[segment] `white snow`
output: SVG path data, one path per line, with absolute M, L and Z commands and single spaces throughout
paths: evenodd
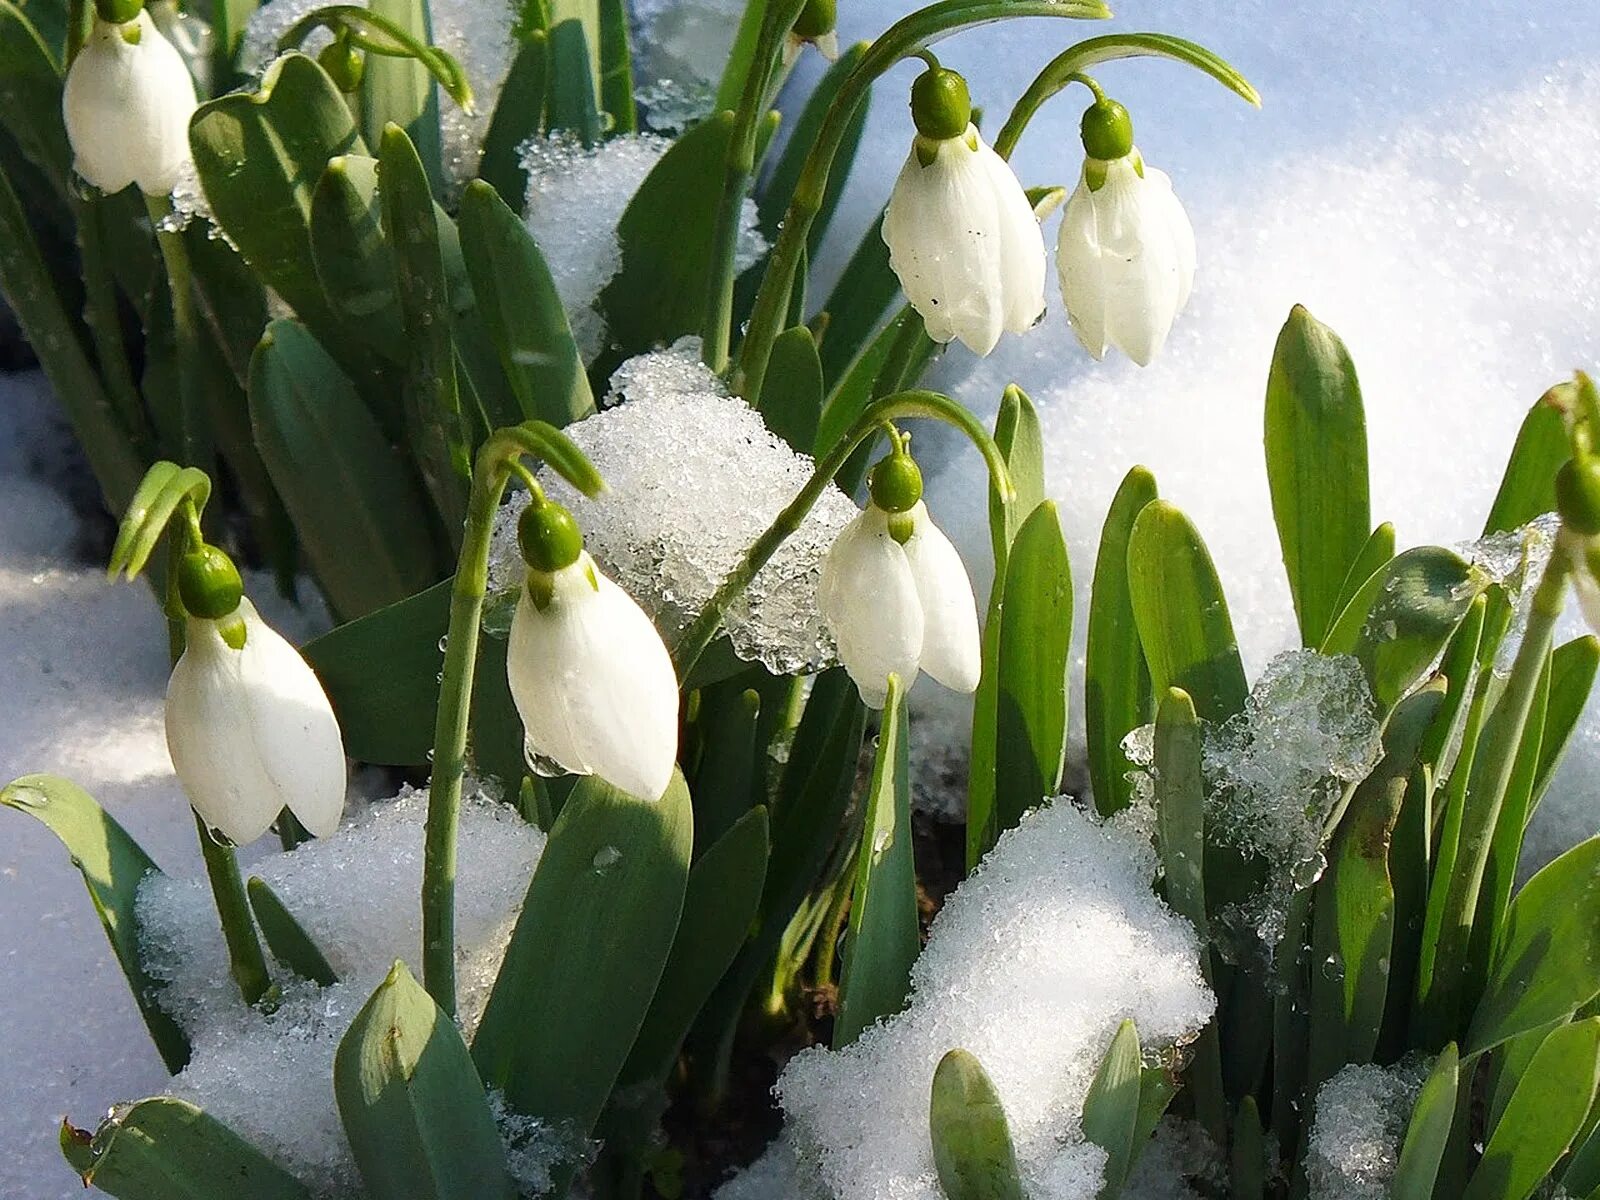
M 1026 817 L 954 893 L 933 923 L 928 944 L 913 970 L 913 994 L 905 1011 L 871 1028 L 845 1050 L 808 1049 L 792 1060 L 776 1085 L 802 1176 L 815 1175 L 837 1200 L 938 1200 L 927 1126 L 929 1090 L 937 1062 L 950 1048 L 965 1047 L 984 1064 L 1005 1107 L 1029 1194 L 1039 1200 L 1089 1199 L 1100 1186 L 1104 1152 L 1083 1140 L 1078 1120 L 1093 1072 L 1122 1019 L 1133 1018 L 1146 1051 L 1157 1053 L 1190 1040 L 1210 1017 L 1215 1001 L 1200 976 L 1194 929 L 1171 913 L 1150 891 L 1157 865 L 1146 841 L 1098 824 L 1063 799 Z
M 767 430 L 759 414 L 728 391 L 698 359 L 698 339 L 684 338 L 669 349 L 628 360 L 613 377 L 611 400 L 620 401 L 566 430 L 606 480 L 607 491 L 590 501 L 546 471 L 548 493 L 571 509 L 585 535 L 587 548 L 604 570 L 646 609 L 669 642 L 698 613 L 749 548 L 812 475 L 813 463 Z M 795 536 L 788 538 L 729 611 L 726 629 L 738 655 L 781 672 L 817 669 L 833 660 L 833 646 L 817 610 L 816 591 L 822 558 L 840 529 L 858 513 L 853 503 L 830 484 Z M 527 501 L 520 491 L 497 515 L 491 562 L 491 589 L 500 590 L 520 584 L 523 565 L 516 542 L 516 521 Z
M 1317 1095 L 1307 1163 L 1310 1200 L 1385 1200 L 1398 1163 L 1400 1148 L 1415 1100 L 1427 1075 L 1428 1063 L 1409 1059 L 1389 1068 L 1367 1065 L 1347 1065 L 1321 1087 Z

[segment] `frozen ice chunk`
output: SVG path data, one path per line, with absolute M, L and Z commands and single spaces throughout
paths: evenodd
M 1309 1140 L 1307 1171 L 1311 1200 L 1385 1200 L 1398 1164 L 1400 1148 L 1415 1100 L 1425 1079 L 1427 1063 L 1409 1059 L 1389 1068 L 1367 1065 L 1348 1065 L 1319 1088 Z
M 927 947 L 915 967 L 908 1009 L 868 1030 L 844 1051 L 810 1048 L 791 1061 L 777 1085 L 802 1178 L 816 1177 L 836 1200 L 939 1200 L 927 1125 L 930 1084 L 938 1061 L 952 1047 L 965 1047 L 983 1062 L 1005 1106 L 1030 1195 L 1035 1200 L 1091 1198 L 1100 1186 L 1104 1155 L 1081 1137 L 1080 1111 L 1093 1074 L 1121 1020 L 1133 1018 L 1146 1048 L 1157 1052 L 1191 1040 L 1211 1017 L 1214 1001 L 1200 975 L 1195 931 L 1158 901 L 1150 888 L 1156 864 L 1147 844 L 1096 823 L 1064 799 L 1029 814 L 958 888 L 934 922 Z
M 1553 553 L 1561 519 L 1554 513 L 1547 513 L 1517 529 L 1489 535 L 1472 542 L 1455 546 L 1456 550 L 1492 583 L 1504 587 L 1514 608 L 1514 619 L 1503 640 L 1495 664 L 1496 672 L 1508 673 L 1526 623 L 1534 591 Z
M 551 495 L 571 508 L 585 534 L 587 548 L 604 570 L 643 606 L 669 641 L 697 614 L 754 541 L 809 480 L 814 464 L 767 430 L 759 414 L 735 396 L 698 360 L 698 341 L 684 338 L 670 349 L 631 359 L 614 376 L 612 398 L 622 401 L 565 430 L 599 469 L 609 489 L 593 501 L 581 496 L 547 470 L 544 481 Z M 726 626 L 736 653 L 782 674 L 813 671 L 832 662 L 834 648 L 817 611 L 816 590 L 821 561 L 839 530 L 857 514 L 853 503 L 830 485 L 795 535 L 786 540 L 729 611 Z M 519 493 L 496 517 L 490 587 L 500 591 L 520 584 L 523 564 L 516 543 L 516 523 L 527 497 Z
M 638 95 L 645 119 L 653 129 L 675 134 L 709 114 L 715 106 L 716 90 L 731 51 L 744 7 L 738 0 L 639 0 L 630 6 L 636 33 L 633 42 Z
M 271 1013 L 245 1008 L 233 984 L 210 893 L 201 879 L 151 875 L 140 889 L 138 903 L 144 960 L 152 976 L 164 983 L 159 1000 L 186 1030 L 195 1052 L 189 1065 L 172 1081 L 171 1092 L 205 1108 L 326 1197 L 349 1195 L 356 1186 L 355 1170 L 334 1103 L 331 1072 L 335 1050 L 350 1022 L 397 957 L 417 965 L 420 948 L 420 886 L 426 793 L 407 787 L 395 798 L 357 810 L 337 836 L 259 861 L 252 869 L 273 888 L 326 954 L 341 980 L 321 989 L 278 970 L 283 1000 Z M 456 906 L 462 1022 L 468 1034 L 476 1025 L 545 837 L 492 795 L 469 784 L 461 815 Z M 577 1152 L 572 1138 L 502 1117 L 510 1152 L 523 1177 L 535 1178 L 537 1164 Z
M 1252 690 L 1242 711 L 1204 734 L 1203 768 L 1208 788 L 1208 827 L 1220 841 L 1268 864 L 1268 887 L 1255 904 L 1235 917 L 1270 946 L 1282 936 L 1286 905 L 1293 892 L 1314 882 L 1324 867 L 1320 846 L 1323 825 L 1344 788 L 1365 778 L 1381 754 L 1381 742 L 1371 694 L 1358 662 L 1351 656 L 1325 656 L 1310 650 L 1293 650 L 1274 657 Z

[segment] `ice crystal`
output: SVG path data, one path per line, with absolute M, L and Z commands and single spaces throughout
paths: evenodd
M 1369 1065 L 1347 1065 L 1318 1090 L 1309 1142 L 1307 1169 L 1311 1200 L 1385 1200 L 1397 1167 L 1401 1143 L 1418 1093 L 1426 1077 L 1426 1062 L 1404 1060 L 1392 1068 Z

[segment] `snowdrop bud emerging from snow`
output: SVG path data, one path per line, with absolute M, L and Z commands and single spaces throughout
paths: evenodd
M 523 723 L 529 758 L 548 760 L 564 772 L 596 775 L 627 793 L 657 801 L 670 783 L 677 753 L 678 684 L 671 659 L 653 624 L 630 596 L 600 572 L 583 546 L 582 536 L 568 509 L 536 495 L 519 522 L 519 540 L 529 572 L 510 628 L 507 667 L 510 690 Z
M 1098 360 L 1114 344 L 1141 366 L 1147 365 L 1161 348 L 1174 320 L 1189 298 L 1196 262 L 1193 229 L 1164 172 L 1146 166 L 1132 140 L 1132 128 L 1125 109 L 1114 101 L 1101 99 L 1085 112 L 1081 133 L 1087 156 L 1079 183 L 1065 207 L 1056 251 L 1063 298 L 1072 327 L 1085 348 Z
M 921 499 L 921 477 L 909 454 L 898 448 L 873 469 L 868 507 L 839 534 L 822 565 L 818 601 L 843 663 L 868 706 L 880 709 L 886 700 L 888 675 L 896 674 L 910 687 L 920 668 L 949 688 L 970 693 L 976 688 L 982 664 L 974 594 L 965 567 L 951 542 L 932 522 Z
M 159 32 L 147 12 L 140 10 L 135 18 L 116 24 L 98 15 L 88 40 L 68 71 L 63 94 L 63 115 L 79 176 L 108 194 L 134 183 L 147 195 L 170 194 L 190 156 L 187 125 L 197 105 L 193 80 L 178 50 Z
M 918 134 L 890 198 L 882 227 L 892 266 L 910 303 L 923 318 L 930 338 L 942 343 L 958 338 L 978 355 L 988 355 L 1004 332 L 1024 332 L 1036 322 L 1044 309 L 1045 255 L 1041 231 L 1022 187 L 1009 165 L 984 142 L 970 121 L 971 107 L 965 82 L 958 73 L 935 67 L 921 74 L 913 86 L 911 107 Z
M 836 28 L 837 0 L 807 0 L 786 39 L 783 52 L 785 66 L 792 65 L 806 44 L 814 45 L 827 61 L 836 61 L 839 52 Z
M 346 791 L 346 767 L 340 730 L 320 682 L 295 648 L 262 621 L 252 604 L 242 596 L 238 573 L 226 556 L 214 548 L 204 547 L 186 556 L 179 570 L 179 595 L 188 614 L 185 649 L 169 680 L 165 716 L 168 750 L 180 782 L 202 821 L 238 845 L 259 838 L 286 807 L 311 833 L 324 838 L 337 830 Z

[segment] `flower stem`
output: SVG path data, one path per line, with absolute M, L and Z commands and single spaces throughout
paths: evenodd
M 752 545 L 690 625 L 682 633 L 673 649 L 673 658 L 680 682 L 685 679 L 718 631 L 728 606 L 733 602 L 788 537 L 794 533 L 860 443 L 879 432 L 885 422 L 916 417 L 942 420 L 963 432 L 982 453 L 998 492 L 1007 500 L 1015 494 L 1003 457 L 986 430 L 968 411 L 940 393 L 918 390 L 902 391 L 866 406 L 857 421 L 818 464 L 805 485 Z
M 436 720 L 424 848 L 422 895 L 423 942 L 422 957 L 424 987 L 447 1015 L 455 1012 L 454 896 L 459 816 L 465 772 L 471 701 L 488 570 L 490 542 L 494 517 L 517 459 L 524 455 L 543 458 L 578 488 L 591 496 L 603 488 L 597 473 L 571 442 L 548 424 L 533 421 L 492 434 L 479 451 L 473 473 L 461 551 L 452 588 L 450 613 Z
M 186 465 L 200 466 L 205 452 L 205 439 L 202 421 L 202 399 L 199 388 L 199 347 L 191 265 L 182 232 L 162 228 L 173 212 L 170 196 L 147 196 L 145 200 L 167 274 L 176 342 L 179 382 L 179 444 L 176 457 Z

